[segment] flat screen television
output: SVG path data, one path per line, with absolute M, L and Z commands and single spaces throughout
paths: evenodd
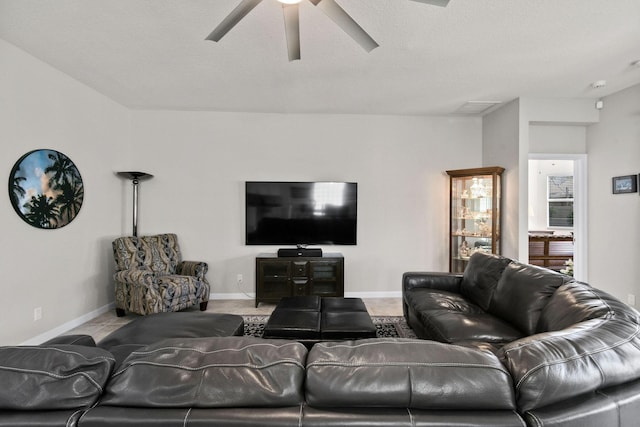
M 267 182 L 247 181 L 245 190 L 246 210 L 246 245 L 304 245 L 319 244 L 342 245 L 356 245 L 357 211 L 357 183 L 345 182 Z

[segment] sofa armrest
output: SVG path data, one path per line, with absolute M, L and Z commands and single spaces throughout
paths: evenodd
M 208 271 L 208 265 L 206 262 L 196 261 L 182 261 L 177 265 L 176 274 L 182 275 L 195 276 L 198 280 L 205 281 L 205 276 Z
M 403 295 L 409 290 L 416 288 L 425 288 L 436 289 L 456 293 L 460 293 L 460 289 L 462 281 L 463 275 L 462 273 L 430 272 L 407 272 L 403 274 L 402 285 L 402 289 Z

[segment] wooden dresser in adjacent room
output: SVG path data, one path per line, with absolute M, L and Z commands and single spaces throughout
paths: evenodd
M 573 258 L 574 252 L 574 239 L 572 235 L 564 235 L 545 233 L 541 233 L 529 232 L 529 263 L 535 265 L 545 267 L 557 271 L 565 268 L 565 261 Z

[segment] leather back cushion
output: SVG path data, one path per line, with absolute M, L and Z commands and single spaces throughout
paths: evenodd
M 100 348 L 61 344 L 56 345 L 0 347 L 0 409 L 19 410 L 53 410 L 83 408 L 91 407 L 98 399 L 115 365 L 115 361 L 109 352 Z
M 282 340 L 265 340 L 248 337 L 221 337 L 214 338 L 170 339 L 161 341 L 133 352 L 113 375 L 100 404 L 118 406 L 183 408 L 197 407 L 202 408 L 249 407 L 284 406 L 297 405 L 304 401 L 303 391 L 304 369 L 308 350 L 301 343 Z
M 486 311 L 489 307 L 493 294 L 495 288 L 502 275 L 504 270 L 512 261 L 509 259 L 498 255 L 488 254 L 478 252 L 472 255 L 465 270 L 461 285 L 461 293 L 463 295 Z
M 309 353 L 307 363 L 306 392 L 308 405 L 318 407 L 389 407 L 425 409 L 513 410 L 515 400 L 511 377 L 493 353 L 430 341 L 410 339 L 370 339 L 337 343 L 320 343 L 313 346 Z
M 562 285 L 573 278 L 543 268 L 525 264 L 513 262 L 506 268 L 495 289 L 488 311 L 493 314 L 507 321 L 527 335 L 533 335 L 536 331 L 542 309 L 546 306 L 552 294 Z
M 583 321 L 562 330 L 538 334 L 507 344 L 499 350 L 498 355 L 512 375 L 516 389 L 518 407 L 522 412 L 547 406 L 580 395 L 625 383 L 640 378 L 640 326 L 637 312 L 603 293 L 602 297 L 615 313 L 611 318 L 597 318 Z
M 557 331 L 583 321 L 598 318 L 612 317 L 614 313 L 610 306 L 598 293 L 598 292 L 586 284 L 577 282 L 570 282 L 560 287 L 553 295 L 543 310 L 538 325 L 538 332 Z

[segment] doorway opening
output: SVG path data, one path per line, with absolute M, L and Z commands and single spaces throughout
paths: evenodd
M 572 275 L 578 280 L 587 281 L 587 209 L 586 154 L 530 154 L 528 164 L 528 219 L 529 263 Z

